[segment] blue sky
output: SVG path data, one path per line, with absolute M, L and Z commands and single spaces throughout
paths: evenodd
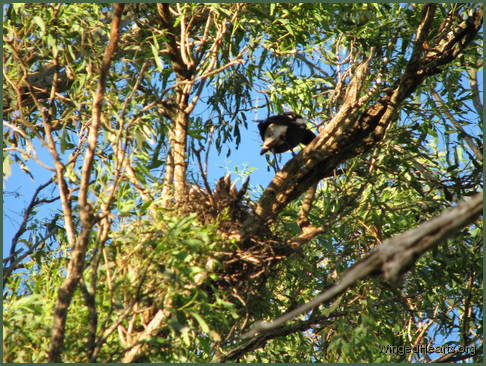
M 247 112 L 248 129 L 241 126 L 242 141 L 237 148 L 234 143 L 228 145 L 233 154 L 226 158 L 226 148 L 219 155 L 213 146 L 209 159 L 208 178 L 211 185 L 220 177 L 230 172 L 252 170 L 250 177 L 250 186 L 258 190 L 258 186 L 266 187 L 274 175 L 273 169 L 269 171 L 267 159 L 259 154 L 261 141 L 256 124 L 253 120 L 266 118 L 266 109 L 255 112 Z M 11 165 L 11 175 L 3 181 L 4 186 L 3 229 L 2 235 L 3 243 L 3 257 L 8 256 L 11 241 L 22 221 L 22 213 L 29 203 L 36 188 L 52 177 L 52 173 L 32 160 L 27 164 L 35 179 L 33 180 L 15 164 Z M 60 210 L 60 202 L 56 202 L 40 207 L 39 217 L 51 217 L 52 213 Z M 46 148 L 37 143 L 35 147 L 40 160 L 52 166 L 52 160 Z M 280 168 L 291 157 L 291 153 L 283 153 L 281 157 Z M 204 103 L 200 102 L 194 114 L 204 113 Z M 483 90 L 482 79 L 482 70 L 477 76 L 480 83 L 480 90 Z M 239 174 L 233 173 L 232 180 L 236 179 Z M 196 164 L 191 167 L 197 172 Z M 53 192 L 46 189 L 45 194 Z M 476 126 L 464 128 L 478 128 Z
M 261 141 L 256 124 L 249 120 L 248 129 L 241 128 L 242 140 L 238 148 L 233 144 L 228 145 L 233 152 L 228 158 L 224 148 L 219 157 L 215 148 L 211 148 L 208 167 L 208 179 L 211 185 L 220 177 L 236 170 L 244 171 L 251 167 L 250 185 L 254 187 L 259 185 L 266 186 L 274 176 L 274 172 L 267 170 L 268 163 L 264 156 L 259 155 Z M 29 203 L 36 188 L 52 177 L 52 173 L 31 159 L 27 165 L 35 179 L 33 180 L 14 163 L 11 167 L 11 175 L 4 180 L 3 235 L 3 257 L 8 256 L 11 241 L 22 221 L 22 212 Z M 52 159 L 46 148 L 36 142 L 35 146 L 39 160 L 52 166 Z M 60 209 L 60 203 L 57 201 L 51 204 L 42 206 L 40 212 L 47 217 L 54 211 Z M 292 157 L 291 153 L 283 153 L 281 159 L 280 166 Z M 238 179 L 238 174 L 232 174 L 232 180 Z M 267 116 L 261 115 L 257 118 L 264 118 Z M 241 185 L 241 178 L 237 184 Z M 192 169 L 198 169 L 194 165 Z M 45 193 L 51 192 L 47 189 Z
M 232 153 L 226 158 L 226 148 L 223 149 L 219 155 L 215 148 L 211 148 L 208 164 L 208 180 L 211 185 L 219 178 L 232 171 L 232 180 L 238 179 L 238 175 L 234 171 L 246 171 L 251 168 L 250 181 L 250 186 L 259 191 L 258 186 L 266 187 L 273 177 L 275 172 L 272 168 L 268 169 L 267 157 L 259 155 L 261 141 L 255 120 L 267 118 L 266 109 L 260 110 L 252 111 L 246 113 L 248 128 L 241 127 L 242 140 L 237 148 L 234 143 L 227 144 Z M 27 164 L 36 181 L 33 180 L 15 164 L 11 164 L 11 175 L 4 182 L 3 233 L 3 257 L 7 256 L 10 249 L 11 241 L 22 221 L 22 212 L 29 203 L 35 190 L 52 176 L 52 173 L 31 159 Z M 39 160 L 53 167 L 52 160 L 46 148 L 36 141 L 35 146 Z M 50 217 L 52 212 L 60 208 L 59 200 L 51 204 L 45 205 L 40 208 L 41 216 Z M 280 168 L 292 157 L 291 152 L 280 154 Z M 193 114 L 204 113 L 206 107 L 203 101 L 200 101 Z M 483 91 L 483 74 L 482 69 L 478 74 L 479 88 Z M 478 125 L 463 126 L 470 133 L 474 133 Z M 190 168 L 197 172 L 198 171 L 195 163 Z M 475 117 L 471 116 L 470 122 L 474 121 Z M 46 189 L 45 193 L 50 192 Z

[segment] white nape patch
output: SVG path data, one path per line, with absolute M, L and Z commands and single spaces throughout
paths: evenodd
M 264 142 L 262 148 L 269 148 L 285 134 L 287 129 L 287 126 L 280 125 L 274 124 L 270 124 L 265 131 L 264 138 Z
M 302 118 L 298 118 L 293 122 L 296 124 L 301 125 L 305 125 L 306 123 L 306 121 Z
M 269 125 L 265 131 L 265 140 L 269 138 L 274 139 L 279 137 L 285 133 L 287 129 L 287 126 L 283 125 L 278 125 L 273 123 Z

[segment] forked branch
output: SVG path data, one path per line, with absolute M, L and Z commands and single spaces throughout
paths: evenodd
M 483 14 L 482 7 L 477 7 L 475 11 L 465 20 L 461 22 L 451 31 L 444 35 L 436 43 L 435 49 L 427 51 L 416 60 L 411 59 L 406 69 L 393 88 L 385 90 L 385 94 L 366 110 L 362 111 L 345 102 L 341 108 L 347 113 L 338 113 L 320 132 L 319 136 L 292 159 L 279 171 L 262 195 L 254 210 L 254 215 L 249 217 L 244 224 L 242 232 L 244 238 L 258 231 L 265 222 L 272 219 L 289 203 L 298 197 L 314 184 L 320 180 L 330 175 L 337 166 L 352 157 L 362 153 L 368 151 L 383 139 L 384 133 L 395 118 L 403 101 L 413 93 L 426 77 L 441 72 L 439 67 L 448 63 L 457 57 L 460 53 L 476 36 L 482 24 Z M 429 11 L 425 11 L 424 17 L 429 16 Z
M 49 362 L 62 362 L 61 356 L 64 341 L 67 312 L 72 300 L 73 294 L 81 278 L 90 233 L 92 226 L 92 210 L 88 203 L 88 195 L 89 179 L 91 175 L 93 162 L 97 145 L 98 131 L 100 125 L 102 104 L 104 97 L 107 77 L 110 65 L 117 46 L 120 33 L 120 22 L 122 14 L 124 8 L 124 4 L 116 4 L 114 7 L 114 16 L 111 27 L 110 41 L 105 51 L 101 65 L 100 78 L 97 90 L 94 96 L 92 118 L 88 136 L 88 146 L 83 163 L 79 194 L 80 217 L 81 225 L 81 231 L 77 237 L 74 245 L 68 265 L 66 278 L 58 291 L 58 295 L 54 311 L 54 321 L 50 349 L 48 355 Z
M 413 229 L 385 241 L 380 245 L 373 249 L 371 253 L 348 269 L 335 284 L 308 302 L 272 321 L 268 322 L 258 321 L 241 338 L 252 338 L 244 344 L 237 347 L 219 360 L 224 362 L 242 356 L 241 350 L 254 348 L 244 346 L 257 344 L 281 335 L 281 330 L 286 327 L 285 323 L 322 305 L 328 303 L 344 292 L 359 281 L 374 274 L 383 274 L 384 278 L 392 283 L 396 283 L 404 273 L 411 269 L 415 262 L 426 252 L 436 247 L 451 235 L 475 221 L 482 214 L 483 202 L 483 191 L 468 199 L 460 202 L 455 206 L 444 210 L 442 214 Z

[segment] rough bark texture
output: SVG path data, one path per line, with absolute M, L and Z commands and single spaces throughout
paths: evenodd
M 187 165 L 186 159 L 187 141 L 187 132 L 189 116 L 185 109 L 188 107 L 188 100 L 192 85 L 184 83 L 189 81 L 193 78 L 194 72 L 192 65 L 185 62 L 183 55 L 183 48 L 177 45 L 181 43 L 181 36 L 177 35 L 177 30 L 173 25 L 174 19 L 171 14 L 169 8 L 169 4 L 165 3 L 157 5 L 160 18 L 161 24 L 167 35 L 167 40 L 166 45 L 169 57 L 176 75 L 176 83 L 179 85 L 175 88 L 176 96 L 176 106 L 170 116 L 173 127 L 170 133 L 169 140 L 170 148 L 169 155 L 167 159 L 171 163 L 166 172 L 163 192 L 165 204 L 169 203 L 172 196 L 178 202 L 182 201 L 186 194 L 186 187 L 185 180 Z M 173 196 L 171 191 L 171 187 L 173 187 Z
M 88 138 L 88 148 L 83 165 L 79 194 L 79 198 L 81 230 L 76 239 L 71 255 L 67 269 L 67 277 L 61 286 L 58 291 L 58 296 L 54 311 L 54 324 L 52 330 L 51 344 L 48 356 L 49 362 L 62 362 L 61 357 L 65 334 L 65 329 L 67 313 L 69 307 L 75 290 L 82 276 L 89 237 L 92 227 L 92 210 L 87 201 L 89 181 L 91 174 L 93 161 L 97 143 L 98 132 L 101 116 L 101 111 L 108 72 L 117 44 L 120 34 L 120 22 L 124 7 L 124 4 L 118 4 L 114 6 L 114 15 L 111 28 L 110 42 L 104 54 L 101 66 L 100 77 L 98 88 L 94 97 L 92 117 Z
M 174 188 L 175 198 L 178 203 L 185 198 L 186 192 L 186 174 L 187 164 L 186 160 L 187 140 L 188 115 L 181 110 L 177 115 L 174 121 L 174 129 L 173 138 L 171 142 L 171 154 L 173 159 L 174 169 Z
M 310 301 L 283 315 L 279 318 L 270 322 L 257 322 L 252 327 L 242 338 L 251 338 L 250 340 L 234 349 L 227 354 L 218 358 L 217 362 L 224 362 L 237 359 L 247 352 L 264 345 L 270 339 L 280 336 L 285 335 L 287 330 L 295 328 L 283 326 L 286 322 L 306 313 L 324 303 L 328 303 L 334 299 L 360 280 L 373 274 L 382 274 L 388 280 L 394 283 L 399 280 L 401 275 L 410 269 L 421 255 L 439 244 L 462 228 L 472 223 L 482 214 L 483 204 L 483 193 L 479 192 L 470 198 L 459 203 L 455 206 L 447 209 L 440 215 L 424 223 L 418 227 L 403 233 L 383 242 L 380 246 L 376 247 L 370 254 L 347 270 L 335 284 L 315 297 Z
M 285 165 L 276 175 L 264 192 L 255 207 L 242 224 L 240 246 L 245 247 L 260 232 L 291 202 L 326 177 L 330 176 L 337 167 L 348 159 L 368 151 L 383 140 L 385 133 L 400 111 L 401 105 L 422 83 L 427 77 L 441 72 L 440 67 L 454 60 L 474 38 L 482 25 L 483 7 L 478 8 L 465 20 L 453 26 L 454 14 L 447 18 L 432 38 L 430 30 L 436 8 L 436 4 L 426 4 L 424 8 L 421 21 L 417 29 L 414 48 L 407 66 L 395 84 L 383 90 L 382 96 L 366 109 L 363 109 L 363 86 L 367 80 L 367 60 L 357 67 L 345 93 L 344 102 L 336 115 L 320 132 L 318 137 Z M 482 192 L 468 200 L 463 202 L 417 228 L 389 240 L 353 266 L 330 288 L 309 302 L 271 322 L 259 322 L 244 336 L 251 338 L 225 355 L 216 357 L 217 362 L 237 360 L 246 353 L 264 345 L 270 339 L 284 335 L 301 326 L 307 329 L 301 321 L 291 325 L 285 323 L 325 302 L 330 301 L 361 279 L 380 272 L 390 282 L 396 282 L 403 273 L 409 270 L 420 256 L 446 238 L 475 220 L 482 212 Z M 326 229 L 302 225 L 303 233 L 290 244 L 297 248 Z
M 247 219 L 243 226 L 242 235 L 245 237 L 259 230 L 264 223 L 272 219 L 290 202 L 298 197 L 314 184 L 328 176 L 342 163 L 351 157 L 368 151 L 381 141 L 386 130 L 398 113 L 402 102 L 413 93 L 426 77 L 442 72 L 439 67 L 455 59 L 476 35 L 482 23 L 483 12 L 480 8 L 449 32 L 438 35 L 433 49 L 424 50 L 421 43 L 416 43 L 415 49 L 406 69 L 395 86 L 386 91 L 384 95 L 365 111 L 360 111 L 360 104 L 352 100 L 345 102 L 338 113 L 325 127 L 316 138 L 279 171 L 262 195 L 254 210 L 254 214 Z M 428 28 L 435 5 L 425 6 L 422 22 L 417 35 L 418 40 L 425 39 L 428 35 Z M 361 75 L 356 73 L 355 79 Z M 351 81 L 350 86 L 355 85 Z M 360 76 L 365 77 L 366 73 Z

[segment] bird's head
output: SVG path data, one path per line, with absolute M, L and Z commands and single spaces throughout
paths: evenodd
M 300 125 L 305 125 L 306 123 L 306 122 L 302 116 L 294 112 L 284 112 L 286 113 L 282 113 L 281 116 L 284 116 L 288 118 L 289 122 L 294 123 Z

